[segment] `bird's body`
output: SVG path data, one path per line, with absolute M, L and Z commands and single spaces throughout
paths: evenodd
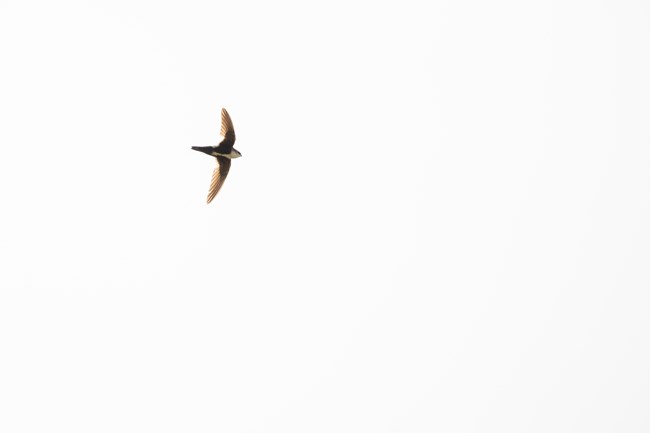
M 235 135 L 233 124 L 227 111 L 222 108 L 221 115 L 222 122 L 221 129 L 221 135 L 224 137 L 218 146 L 213 146 L 199 147 L 195 146 L 191 148 L 215 157 L 217 161 L 217 166 L 214 171 L 207 199 L 207 204 L 212 201 L 221 188 L 230 169 L 231 159 L 237 158 L 242 156 L 240 152 L 234 149 Z

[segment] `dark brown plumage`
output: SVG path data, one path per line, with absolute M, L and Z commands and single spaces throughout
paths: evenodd
M 221 114 L 221 135 L 224 137 L 218 146 L 196 147 L 191 148 L 215 157 L 218 165 L 214 169 L 207 199 L 207 203 L 211 202 L 220 190 L 229 172 L 231 164 L 231 160 L 241 156 L 241 153 L 233 148 L 236 138 L 233 123 L 227 111 L 222 107 Z

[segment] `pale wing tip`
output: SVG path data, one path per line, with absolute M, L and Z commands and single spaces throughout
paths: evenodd
M 207 204 L 210 204 L 216 196 L 218 192 L 219 187 L 217 184 L 213 183 L 212 182 L 210 189 L 208 193 L 207 200 Z M 217 183 L 219 182 L 217 179 Z
M 211 203 L 218 193 L 218 191 L 213 191 L 211 190 L 208 195 L 206 203 L 209 204 Z

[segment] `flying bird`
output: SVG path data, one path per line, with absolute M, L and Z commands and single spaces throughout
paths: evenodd
M 192 146 L 193 150 L 199 151 L 215 157 L 217 162 L 217 165 L 213 172 L 211 183 L 207 198 L 207 203 L 211 202 L 220 190 L 228 174 L 231 164 L 231 159 L 237 158 L 242 156 L 240 152 L 234 149 L 235 138 L 235 133 L 232 121 L 226 109 L 222 107 L 221 114 L 221 135 L 224 137 L 218 146 L 210 146 L 202 147 Z

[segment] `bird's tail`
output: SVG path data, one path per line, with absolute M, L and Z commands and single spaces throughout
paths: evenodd
M 211 154 L 212 150 L 215 149 L 211 146 L 201 147 L 196 146 L 192 146 L 191 149 L 194 150 L 202 152 L 207 154 Z

